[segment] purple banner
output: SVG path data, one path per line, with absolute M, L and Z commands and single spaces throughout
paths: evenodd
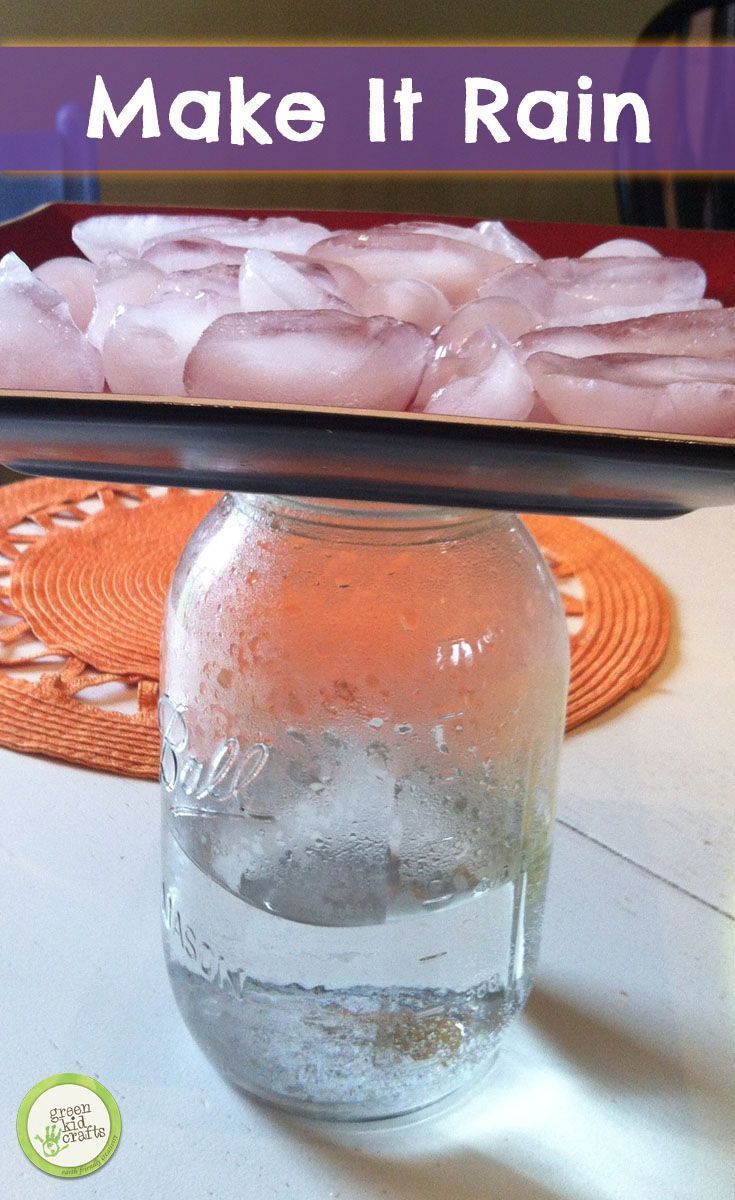
M 735 46 L 601 47 L 390 46 L 158 47 L 0 47 L 0 170 L 167 171 L 430 171 L 435 172 L 572 171 L 735 171 Z

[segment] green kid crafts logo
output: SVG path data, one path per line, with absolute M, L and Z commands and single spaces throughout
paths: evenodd
M 117 1103 L 107 1089 L 95 1079 L 79 1074 L 60 1074 L 41 1081 L 30 1090 L 21 1102 L 17 1119 L 17 1135 L 24 1154 L 38 1168 L 49 1174 L 64 1178 L 73 1178 L 90 1174 L 104 1165 L 116 1149 L 121 1133 L 121 1118 Z

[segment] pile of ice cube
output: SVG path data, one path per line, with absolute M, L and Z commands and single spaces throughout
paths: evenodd
M 76 225 L 72 237 L 86 258 L 58 257 L 31 271 L 13 253 L 0 260 L 0 386 L 5 388 L 194 396 L 239 401 L 374 408 L 516 421 L 529 420 L 689 434 L 735 436 L 735 311 L 704 298 L 707 277 L 695 262 L 663 257 L 642 242 L 618 238 L 576 258 L 543 259 L 498 222 L 484 221 L 470 229 L 440 222 L 403 222 L 361 231 L 337 231 L 291 217 L 250 218 L 135 214 L 94 216 Z

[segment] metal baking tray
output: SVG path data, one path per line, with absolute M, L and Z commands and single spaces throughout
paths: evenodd
M 0 391 L 0 461 L 22 473 L 126 482 L 411 503 L 442 504 L 568 514 L 643 517 L 673 516 L 702 507 L 735 503 L 735 439 L 702 438 L 398 413 L 120 395 Z M 69 232 L 75 222 L 91 214 L 127 211 L 119 206 L 54 203 L 0 227 L 0 255 L 13 249 L 33 267 L 51 256 L 75 253 Z M 626 228 L 625 236 L 641 236 L 665 253 L 695 258 L 709 274 L 708 294 L 735 304 L 735 233 Z M 508 221 L 510 228 L 545 256 L 583 253 L 596 243 L 621 234 L 620 227 Z M 410 218 L 409 214 L 290 211 L 336 230 Z M 235 216 L 269 215 L 262 210 L 243 210 Z M 162 211 L 138 206 L 129 211 Z

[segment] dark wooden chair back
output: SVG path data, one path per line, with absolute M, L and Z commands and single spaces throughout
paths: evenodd
M 674 176 L 647 178 L 621 173 L 615 182 L 620 220 L 628 225 L 669 226 L 688 228 L 735 229 L 735 180 L 726 176 Z M 649 22 L 638 39 L 639 44 L 672 42 L 684 44 L 688 41 L 709 42 L 735 40 L 735 2 L 719 3 L 715 0 L 674 0 Z M 707 111 L 713 113 L 715 120 L 726 121 L 732 128 L 735 145 L 735 114 L 729 114 L 726 104 L 717 104 L 717 89 L 721 82 L 714 78 L 708 80 L 708 98 Z M 682 94 L 682 108 L 686 111 L 686 95 Z

